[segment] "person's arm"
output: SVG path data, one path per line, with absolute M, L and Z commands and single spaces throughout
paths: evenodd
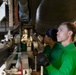
M 60 68 L 58 69 L 57 69 L 50 64 L 50 65 L 46 67 L 47 71 L 48 71 L 48 75 L 74 75 L 72 73 L 74 72 L 75 66 L 75 62 L 73 56 L 73 54 L 66 54 L 68 55 L 63 55 L 62 63 Z
M 44 48 L 43 53 L 46 54 L 49 60 L 50 62 L 51 60 L 51 54 L 50 56 L 51 52 L 51 49 L 49 45 L 46 45 Z

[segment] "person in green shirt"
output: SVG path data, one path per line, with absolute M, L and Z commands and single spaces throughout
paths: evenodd
M 63 51 L 63 46 L 59 43 L 57 41 L 57 29 L 53 28 L 50 28 L 46 33 L 45 37 L 44 38 L 44 43 L 48 44 L 44 47 L 43 53 L 45 53 L 46 54 L 48 58 L 51 63 L 55 63 L 62 53 Z M 56 55 L 56 53 L 57 53 L 57 54 Z
M 68 22 L 64 22 L 60 24 L 58 28 L 57 37 L 57 41 L 61 43 L 63 46 L 63 50 L 64 50 L 62 54 L 58 60 L 57 61 L 56 63 L 55 61 L 55 65 L 52 65 L 52 63 L 50 63 L 46 55 L 42 53 L 37 56 L 37 61 L 43 66 L 47 69 L 48 73 L 48 75 L 76 75 L 76 48 L 73 41 L 74 39 L 74 37 L 76 33 L 76 27 L 72 24 L 74 23 Z M 55 66 L 56 65 L 58 66 Z
M 56 65 L 55 64 L 60 57 L 63 51 L 63 46 L 59 43 L 57 41 L 57 29 L 53 28 L 50 28 L 46 33 L 45 37 L 44 38 L 44 43 L 48 44 L 44 47 L 43 53 L 47 55 L 48 58 L 52 65 L 53 64 L 54 66 L 58 66 Z M 44 67 L 44 75 L 48 75 L 47 71 Z
M 51 50 L 55 44 L 57 40 L 57 36 L 56 38 L 57 33 L 57 29 L 53 28 L 51 28 L 48 30 L 47 31 L 44 38 L 44 42 L 46 45 L 44 48 L 43 53 L 45 53 L 50 61 L 51 57 L 50 59 Z

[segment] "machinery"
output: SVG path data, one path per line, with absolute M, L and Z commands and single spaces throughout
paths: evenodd
M 25 29 L 22 34 L 24 35 L 20 36 L 22 35 L 19 36 L 18 34 L 17 39 L 15 36 L 15 41 L 17 42 L 14 43 L 15 45 L 14 49 L 12 53 L 5 62 L 5 68 L 2 73 L 2 74 L 5 73 L 7 75 L 31 75 L 32 69 L 31 67 L 32 63 L 30 66 L 30 64 L 32 61 L 30 62 L 29 58 L 32 60 L 34 61 L 32 62 L 36 62 L 36 58 L 35 60 L 34 57 L 32 50 L 38 48 L 38 43 L 37 42 L 32 40 L 32 36 L 30 36 L 34 33 L 33 32 L 30 28 L 25 28 Z M 25 49 L 21 47 L 21 43 L 22 44 L 26 47 Z M 37 67 L 36 66 L 37 63 L 35 63 L 34 65 L 35 71 Z M 33 45 L 34 48 L 32 48 L 32 43 Z M 21 33 L 20 31 L 19 35 Z
M 29 67 L 29 65 L 28 54 L 26 52 L 20 53 L 18 55 L 18 59 L 16 61 L 15 57 L 17 54 L 15 51 L 7 60 L 5 64 L 6 64 L 6 70 L 5 68 L 6 75 L 31 75 L 31 71 Z

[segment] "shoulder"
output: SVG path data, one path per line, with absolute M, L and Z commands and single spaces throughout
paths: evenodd
M 54 48 L 62 50 L 63 48 L 64 50 L 64 48 L 61 43 L 57 42 L 56 42 L 54 46 Z

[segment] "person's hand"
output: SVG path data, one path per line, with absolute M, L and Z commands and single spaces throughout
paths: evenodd
M 47 54 L 41 53 L 40 52 L 37 56 L 37 63 L 40 65 L 45 67 L 49 65 L 50 64 L 48 59 L 46 55 Z

